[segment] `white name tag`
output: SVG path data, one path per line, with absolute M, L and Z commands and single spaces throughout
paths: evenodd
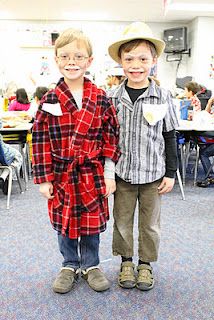
M 156 105 L 152 104 L 144 104 L 143 107 L 143 115 L 144 117 L 151 126 L 154 126 L 156 123 L 164 118 L 166 114 L 168 106 L 165 104 Z
M 43 110 L 51 114 L 56 116 L 60 116 L 63 115 L 60 104 L 58 103 L 52 104 L 48 103 L 44 103 L 42 106 L 42 110 Z

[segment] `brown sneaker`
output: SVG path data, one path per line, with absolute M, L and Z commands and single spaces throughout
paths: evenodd
M 75 281 L 76 281 L 78 277 L 78 273 L 73 268 L 69 268 L 63 267 L 57 276 L 53 284 L 53 291 L 57 293 L 66 293 L 70 291 L 71 291 L 72 288 Z
M 136 284 L 135 271 L 134 273 L 135 264 L 130 261 L 124 261 L 126 262 L 122 262 L 121 267 L 121 271 L 118 278 L 118 283 L 121 287 L 129 289 L 134 288 Z
M 110 284 L 108 280 L 102 271 L 97 267 L 91 267 L 93 268 L 89 268 L 86 270 L 82 270 L 82 276 L 87 282 L 92 289 L 98 292 L 104 291 L 110 288 Z
M 154 285 L 154 280 L 152 271 L 152 267 L 150 265 L 144 264 L 142 264 L 137 267 L 137 269 L 138 273 L 136 286 L 139 290 L 146 291 L 152 289 Z

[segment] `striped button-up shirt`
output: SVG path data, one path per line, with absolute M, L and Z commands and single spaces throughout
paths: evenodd
M 149 183 L 159 179 L 164 176 L 166 164 L 165 157 L 165 143 L 163 133 L 170 131 L 178 127 L 178 123 L 175 106 L 173 103 L 170 91 L 158 87 L 152 79 L 148 88 L 142 95 L 140 95 L 133 105 L 123 83 L 110 95 L 116 108 L 120 127 L 120 138 L 119 143 L 121 154 L 120 158 L 116 166 L 116 174 L 124 180 L 133 184 L 140 184 Z

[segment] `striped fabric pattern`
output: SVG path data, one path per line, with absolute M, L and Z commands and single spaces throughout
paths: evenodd
M 178 123 L 175 106 L 172 100 L 171 93 L 156 85 L 152 79 L 150 85 L 146 91 L 141 95 L 138 98 L 134 104 L 132 103 L 123 83 L 115 90 L 111 97 L 114 105 L 115 105 L 120 126 L 120 139 L 119 143 L 121 154 L 121 156 L 116 166 L 116 174 L 125 181 L 135 184 L 149 183 L 159 179 L 165 175 L 165 145 L 164 138 L 162 133 L 170 131 L 178 127 Z M 155 106 L 155 110 L 159 108 L 163 105 L 167 107 L 165 115 L 154 125 L 149 124 L 145 117 L 144 110 L 147 104 Z

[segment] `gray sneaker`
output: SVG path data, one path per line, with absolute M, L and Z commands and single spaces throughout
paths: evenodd
M 78 273 L 73 268 L 69 268 L 63 267 L 57 276 L 53 284 L 53 291 L 57 293 L 66 293 L 70 291 L 71 291 L 72 288 L 75 281 L 76 281 L 78 277 Z
M 82 276 L 88 283 L 90 287 L 94 290 L 98 292 L 104 291 L 110 288 L 110 284 L 108 280 L 104 274 L 98 267 L 93 267 L 95 268 L 89 268 L 86 270 L 82 270 Z

